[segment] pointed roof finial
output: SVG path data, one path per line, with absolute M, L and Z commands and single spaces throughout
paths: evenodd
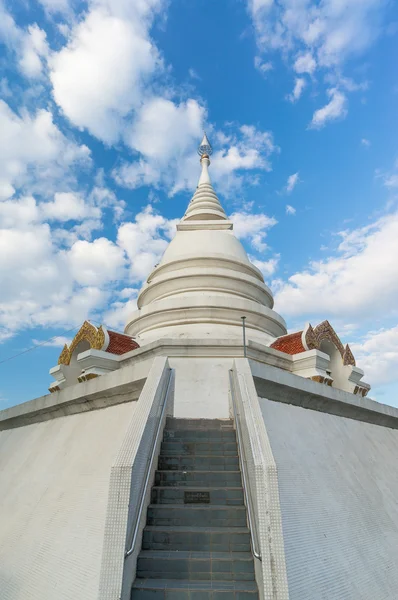
M 203 138 L 200 145 L 199 146 L 197 151 L 201 158 L 206 155 L 208 157 L 212 154 L 213 150 L 205 132 L 204 133 Z

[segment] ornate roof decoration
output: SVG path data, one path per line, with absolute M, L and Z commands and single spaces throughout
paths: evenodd
M 134 349 L 139 348 L 139 344 L 131 337 L 127 335 L 121 333 L 108 330 L 109 340 L 109 344 L 106 349 L 106 352 L 118 355 L 121 355 Z
M 302 343 L 302 331 L 293 333 L 282 336 L 274 341 L 271 345 L 271 347 L 282 352 L 292 355 L 306 351 Z
M 349 365 L 356 366 L 356 362 L 352 352 L 348 344 L 347 343 L 343 356 L 343 364 L 345 365 Z
M 92 349 L 102 350 L 105 343 L 105 333 L 101 326 L 98 330 L 95 326 L 88 321 L 84 321 L 82 326 L 73 339 L 69 347 L 66 343 L 58 360 L 58 364 L 69 365 L 72 357 L 73 352 L 77 346 L 82 341 L 87 341 Z
M 292 355 L 309 350 L 315 349 L 320 350 L 322 341 L 330 341 L 338 350 L 342 358 L 344 365 L 356 365 L 355 359 L 348 344 L 344 347 L 336 332 L 326 319 L 314 328 L 309 323 L 304 330 L 283 336 L 276 339 L 271 345 L 272 348 L 283 352 Z
M 309 323 L 303 334 L 303 344 L 309 349 L 320 349 L 321 342 L 325 340 L 329 341 L 335 345 L 341 355 L 344 365 L 350 365 L 354 366 L 356 365 L 354 357 L 351 350 L 348 345 L 348 344 L 344 347 L 339 337 L 329 322 L 326 319 L 313 329 Z
M 139 344 L 129 336 L 124 334 L 108 330 L 102 325 L 98 328 L 88 321 L 85 321 L 73 339 L 69 347 L 66 343 L 58 359 L 58 364 L 69 365 L 74 351 L 81 341 L 85 341 L 89 343 L 91 349 L 100 350 L 119 355 L 123 354 L 139 347 Z

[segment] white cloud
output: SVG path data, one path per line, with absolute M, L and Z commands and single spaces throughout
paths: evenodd
M 299 181 L 299 172 L 296 172 L 288 177 L 286 188 L 287 193 L 289 193 L 290 194 L 294 189 Z
M 304 53 L 299 55 L 296 59 L 294 63 L 294 70 L 300 74 L 307 73 L 311 75 L 313 74 L 316 68 L 317 64 L 310 51 Z
M 318 129 L 324 126 L 330 121 L 345 117 L 347 113 L 347 100 L 345 95 L 336 88 L 330 88 L 327 92 L 330 97 L 329 103 L 314 112 L 310 127 Z
M 250 261 L 261 271 L 263 275 L 266 280 L 272 275 L 274 274 L 278 266 L 279 260 L 279 255 L 276 256 L 266 261 L 260 260 L 252 256 L 249 256 Z
M 392 168 L 388 171 L 383 171 L 380 169 L 376 169 L 375 174 L 376 178 L 380 178 L 383 184 L 389 191 L 394 192 L 395 189 L 398 188 L 398 160 L 397 158 Z
M 273 67 L 272 62 L 268 61 L 263 61 L 260 56 L 256 56 L 254 60 L 254 65 L 257 70 L 263 75 L 266 75 L 269 71 L 273 69 Z
M 0 229 L 4 228 L 23 227 L 39 220 L 40 215 L 35 198 L 29 196 L 18 199 L 0 201 Z
M 48 223 L 41 223 L 39 219 L 43 217 L 39 206 L 31 197 L 15 203 L 8 201 L 0 203 L 0 208 L 7 207 L 0 214 L 0 279 L 2 283 L 0 290 L 0 328 L 2 340 L 12 336 L 15 332 L 27 327 L 48 326 L 70 326 L 79 323 L 89 316 L 99 319 L 107 303 L 109 315 L 115 313 L 110 319 L 117 319 L 116 312 L 120 316 L 131 309 L 132 305 L 125 306 L 125 299 L 128 303 L 137 296 L 137 288 L 125 287 L 120 293 L 116 290 L 121 284 L 134 281 L 140 285 L 162 254 L 175 231 L 175 221 L 166 219 L 157 213 L 149 206 L 136 216 L 134 221 L 121 225 L 118 231 L 117 244 L 103 237 L 90 242 L 80 239 L 73 241 L 69 249 L 64 249 Z M 10 206 L 14 204 L 18 204 L 13 213 Z
M 86 146 L 77 144 L 67 139 L 54 123 L 52 113 L 46 110 L 38 110 L 34 116 L 23 110 L 20 116 L 14 113 L 6 103 L 0 100 L 0 128 L 2 140 L 0 147 L 0 198 L 10 198 L 17 189 L 29 184 L 31 192 L 39 187 L 42 191 L 47 190 L 50 195 L 53 189 L 54 181 L 63 181 L 65 185 L 73 175 L 73 169 L 76 165 L 88 164 L 90 160 L 90 151 Z
M 71 323 L 78 326 L 89 316 L 98 322 L 102 310 L 106 307 L 109 299 L 109 293 L 95 286 L 80 287 L 76 292 L 72 293 L 68 290 L 68 293 L 62 294 L 54 294 L 51 303 L 48 299 L 46 304 L 39 305 L 32 311 L 31 320 L 26 323 L 24 327 L 55 325 L 59 327 L 70 326 Z M 20 309 L 25 309 L 22 303 Z
M 197 73 L 195 69 L 191 68 L 189 68 L 188 73 L 191 78 L 197 80 L 201 80 L 201 78 L 198 73 Z
M 381 385 L 396 381 L 398 366 L 398 325 L 389 329 L 382 329 L 378 331 L 371 331 L 359 341 L 350 344 L 358 365 L 364 370 L 366 380 L 368 380 L 374 385 Z
M 43 7 L 49 14 L 62 13 L 68 13 L 70 9 L 69 0 L 38 0 Z
M 303 78 L 296 78 L 294 87 L 292 93 L 287 96 L 288 100 L 293 103 L 297 101 L 301 96 L 304 89 L 306 85 L 305 79 Z
M 46 37 L 46 33 L 35 24 L 28 26 L 28 31 L 23 37 L 21 52 L 21 56 L 19 62 L 20 67 L 22 71 L 27 77 L 34 78 L 39 77 L 42 73 L 44 64 L 43 61 L 48 57 L 49 50 Z
M 32 340 L 35 345 L 41 345 L 45 346 L 52 347 L 62 348 L 65 344 L 70 345 L 72 339 L 65 336 L 56 336 L 50 339 L 51 340 L 46 341 L 35 339 Z
M 244 212 L 235 212 L 230 217 L 234 225 L 234 233 L 239 239 L 246 240 L 251 244 L 253 248 L 259 252 L 266 250 L 267 246 L 265 239 L 270 228 L 277 224 L 277 222 L 275 218 L 262 213 L 257 214 Z
M 290 205 L 286 205 L 286 214 L 289 215 L 295 215 L 296 213 L 296 209 L 294 207 Z
M 156 263 L 158 263 L 170 240 L 175 233 L 175 227 L 177 220 L 169 220 L 158 214 L 154 210 L 149 204 L 146 208 L 136 215 L 135 222 L 130 222 L 122 224 L 119 229 L 117 239 L 118 244 L 126 253 L 128 257 L 130 265 L 130 273 L 133 281 L 141 281 L 146 278 Z
M 98 218 L 101 216 L 101 212 L 99 208 L 87 204 L 82 197 L 75 193 L 69 192 L 59 193 L 55 193 L 54 200 L 51 202 L 41 203 L 41 209 L 44 217 L 49 219 L 63 222 L 71 220 L 81 220 L 85 218 Z
M 369 87 L 369 82 L 365 80 L 359 83 L 355 82 L 352 78 L 342 76 L 341 73 L 331 72 L 325 76 L 325 82 L 329 84 L 333 87 L 343 89 L 349 92 L 362 91 L 366 91 Z
M 94 4 L 83 20 L 73 29 L 68 45 L 53 55 L 50 62 L 51 70 L 50 76 L 55 100 L 72 123 L 78 127 L 87 129 L 95 136 L 110 144 L 116 142 L 123 129 L 123 119 L 133 108 L 137 108 L 143 100 L 144 87 L 146 80 L 161 68 L 161 62 L 156 48 L 149 37 L 149 28 L 154 11 L 159 8 L 160 2 L 142 0 L 138 3 L 112 2 L 99 2 Z
M 279 152 L 279 148 L 275 143 L 272 132 L 268 131 L 262 131 L 251 125 L 241 125 L 227 135 L 222 132 L 216 132 L 216 141 L 224 146 L 212 155 L 211 177 L 220 193 L 227 193 L 239 188 L 244 184 L 256 184 L 259 180 L 251 174 L 257 170 L 268 172 L 272 170 L 270 159 L 273 154 Z M 194 167 L 195 176 L 191 179 L 196 185 L 197 179 L 197 165 L 195 160 Z
M 164 185 L 168 188 L 177 190 L 185 187 L 185 183 L 179 180 L 184 176 L 184 170 L 189 152 L 200 139 L 203 129 L 205 110 L 194 100 L 189 100 L 178 105 L 167 99 L 159 97 L 155 97 L 142 106 L 133 124 L 126 134 L 126 141 L 130 147 L 140 153 L 140 158 L 132 163 L 125 163 L 115 171 L 114 175 L 119 184 L 134 188 L 143 185 Z
M 320 65 L 328 67 L 340 65 L 349 57 L 362 53 L 374 41 L 381 29 L 381 21 L 385 7 L 385 3 L 378 0 L 343 2 L 339 0 L 329 0 L 319 3 L 313 0 L 301 2 L 294 1 L 274 2 L 270 0 L 248 0 L 248 6 L 255 26 L 259 48 L 268 51 L 272 49 L 295 52 L 298 48 L 303 47 L 315 54 L 315 58 Z
M 37 311 L 44 311 L 56 302 L 55 297 L 64 297 L 66 289 L 70 287 L 69 275 L 64 266 L 61 257 L 54 257 L 50 228 L 47 224 L 25 225 L 23 228 L 0 229 L 0 279 L 2 283 L 0 290 L 0 328 L 13 332 L 21 328 L 37 323 Z M 19 273 L 17 278 L 14 273 Z
M 3 77 L 0 80 L 0 97 L 4 98 L 8 98 L 12 96 L 12 92 L 9 85 L 7 78 Z
M 371 142 L 367 139 L 366 138 L 362 138 L 361 141 L 361 145 L 362 145 L 367 148 L 371 146 Z
M 17 26 L 13 18 L 7 10 L 2 0 L 0 3 L 0 40 L 8 46 L 12 48 L 16 48 L 20 42 L 22 34 L 21 30 Z
M 318 69 L 323 69 L 326 74 L 336 76 L 336 72 L 341 72 L 346 62 L 350 59 L 361 56 L 371 45 L 383 30 L 383 22 L 389 3 L 378 0 L 356 0 L 345 2 L 338 0 L 306 0 L 302 1 L 290 0 L 275 1 L 271 0 L 247 0 L 248 9 L 253 21 L 258 49 L 261 54 L 260 60 L 268 60 L 273 52 L 280 52 L 284 59 L 288 60 L 296 73 L 307 73 L 313 76 Z M 350 91 L 357 89 L 365 89 L 366 84 L 356 84 L 350 80 L 341 76 L 339 82 L 332 85 Z M 290 99 L 295 100 L 293 94 Z
M 336 255 L 324 260 L 310 263 L 307 269 L 296 273 L 290 277 L 287 282 L 275 282 L 275 302 L 277 309 L 281 314 L 314 318 L 336 317 L 346 320 L 354 318 L 374 318 L 397 309 L 398 277 L 398 213 L 385 216 L 368 226 L 340 233 L 341 241 Z
M 137 308 L 137 297 L 138 293 L 136 289 L 135 292 L 130 299 L 124 302 L 122 301 L 116 301 L 112 303 L 109 309 L 103 314 L 103 320 L 106 325 L 118 331 L 123 331 L 129 318 Z
M 154 98 L 143 106 L 128 135 L 128 141 L 130 146 L 149 159 L 160 161 L 168 160 L 170 154 L 180 156 L 185 152 L 194 139 L 199 139 L 205 114 L 204 108 L 198 104 L 194 99 L 177 105 L 166 98 Z
M 398 174 L 394 173 L 385 177 L 384 181 L 384 185 L 388 188 L 398 188 Z
M 21 70 L 22 74 L 30 78 L 35 78 L 41 76 L 45 60 L 48 55 L 48 46 L 46 38 L 46 33 L 35 24 L 29 25 L 26 31 L 16 25 L 15 21 L 2 2 L 0 2 L 0 41 L 3 41 L 11 52 L 16 54 L 19 69 Z
M 90 243 L 85 240 L 79 240 L 73 245 L 66 255 L 72 276 L 77 283 L 86 286 L 98 286 L 111 281 L 116 281 L 122 278 L 122 270 L 125 264 L 125 258 L 122 249 L 106 238 L 99 238 Z

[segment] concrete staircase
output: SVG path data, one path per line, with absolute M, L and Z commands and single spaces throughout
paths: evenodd
M 170 419 L 166 423 L 152 495 L 143 536 L 142 550 L 138 558 L 137 576 L 132 589 L 131 600 L 258 600 L 258 592 L 254 574 L 254 567 L 239 467 L 237 443 L 232 421 Z

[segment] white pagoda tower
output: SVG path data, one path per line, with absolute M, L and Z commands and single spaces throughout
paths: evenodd
M 139 293 L 136 311 L 129 318 L 123 334 L 85 322 L 69 346 L 65 346 L 51 374 L 55 380 L 48 395 L 0 412 L 0 600 L 201 600 L 205 599 L 266 600 L 396 600 L 398 585 L 398 480 L 396 476 L 398 449 L 398 411 L 366 398 L 369 389 L 348 345 L 344 345 L 328 321 L 288 334 L 283 318 L 273 309 L 273 297 L 260 272 L 249 260 L 213 188 L 208 171 L 212 149 L 205 134 L 199 149 L 202 174 L 175 236 Z

